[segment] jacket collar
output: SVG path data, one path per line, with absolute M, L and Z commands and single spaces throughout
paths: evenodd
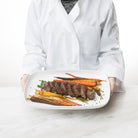
M 49 0 L 51 4 L 50 5 L 50 14 L 53 14 L 51 13 L 56 14 L 53 16 L 57 16 L 54 18 L 60 18 L 57 20 L 61 20 L 62 24 L 68 31 L 74 33 L 75 35 L 75 31 L 73 25 L 73 24 L 79 15 L 80 13 L 80 4 L 81 0 L 80 0 L 76 3 L 68 15 L 63 5 L 62 4 L 61 0 Z
M 80 11 L 80 1 L 77 1 L 77 2 L 72 9 L 69 14 L 69 16 L 71 20 L 72 24 L 74 22 L 79 15 Z
M 78 0 L 74 6 L 71 10 L 69 14 L 67 14 L 66 10 L 65 10 L 63 5 L 62 4 L 61 0 L 56 0 L 59 2 L 61 10 L 63 10 L 63 11 L 67 17 L 68 19 L 69 17 L 72 23 L 73 23 L 79 15 L 80 13 L 80 0 Z

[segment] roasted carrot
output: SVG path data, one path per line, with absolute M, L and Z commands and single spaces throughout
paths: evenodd
M 80 107 L 80 104 L 74 102 L 67 99 L 62 99 L 65 101 L 74 105 L 79 105 Z
M 80 83 L 81 85 L 90 86 L 96 86 L 96 83 L 92 82 L 88 82 L 82 81 L 78 82 L 80 81 L 74 81 L 74 83 Z
M 93 88 L 92 87 L 88 87 L 89 90 L 93 90 Z
M 78 104 L 67 99 L 62 96 L 63 97 L 56 97 L 52 96 L 48 98 L 52 100 L 57 100 L 63 102 L 64 102 L 71 105 L 81 105 L 79 104 Z
M 99 88 L 95 86 L 94 88 L 93 86 L 93 88 L 102 92 L 105 92 Z
M 101 85 L 101 83 L 96 81 L 97 80 L 91 80 L 85 79 L 87 80 L 74 80 L 77 81 L 89 82 L 96 83 L 96 85 Z
M 48 101 L 49 102 L 53 102 L 51 100 L 45 97 L 40 96 L 36 95 L 33 95 L 33 97 L 37 98 Z
M 77 81 L 85 81 L 94 82 L 98 82 L 96 80 L 92 80 L 85 78 L 87 79 L 83 78 L 69 78 L 59 77 L 55 77 L 55 78 L 63 80 L 68 80 L 72 81 L 76 80 Z
M 94 80 L 85 79 L 83 80 L 79 80 L 82 81 L 91 82 L 95 82 L 96 84 L 96 81 Z
M 101 85 L 101 83 L 95 80 L 85 79 L 84 78 L 80 79 L 77 79 L 73 78 L 75 79 L 70 78 L 72 79 L 67 78 L 66 80 L 66 78 L 62 79 L 62 77 L 54 77 L 65 81 L 79 81 L 92 82 L 96 83 L 96 85 Z
M 80 83 L 82 85 L 89 86 L 93 87 L 91 86 L 96 86 L 96 83 L 95 82 L 91 82 L 81 81 L 75 80 L 71 81 L 67 80 L 60 80 L 54 79 L 54 81 L 65 81 L 71 83 L 76 83 L 76 84 Z
M 54 78 L 65 80 L 83 80 L 80 78 L 73 78 L 61 77 L 57 77 L 55 76 Z
M 44 100 L 33 96 L 29 99 L 33 102 L 35 102 L 48 104 L 58 106 L 63 106 L 63 105 L 56 103 L 50 102 L 52 101 Z
M 65 102 L 67 104 L 74 105 L 72 106 L 76 105 L 80 106 L 80 104 L 78 104 L 72 101 L 65 98 L 59 98 L 62 99 L 57 101 Z
M 66 81 L 64 80 L 54 79 L 53 81 Z
M 36 90 L 37 92 L 41 92 L 41 90 Z
M 60 100 L 52 100 L 52 102 L 57 103 L 68 106 L 73 106 L 75 105 L 71 104 L 59 101 Z
M 42 96 L 52 96 L 64 98 L 62 97 L 66 98 L 65 97 L 59 94 L 54 93 L 43 90 L 42 91 L 40 90 L 36 90 L 36 94 L 40 94 Z
M 80 77 L 73 75 L 69 73 L 66 73 L 66 74 L 75 78 L 83 78 L 81 77 Z
M 66 74 L 71 76 L 75 78 L 82 78 L 92 80 L 97 80 L 95 81 L 99 82 L 103 80 L 92 78 L 88 78 L 80 77 L 73 75 L 69 73 L 66 73 Z
M 68 104 L 73 105 L 71 104 L 76 105 L 81 105 L 79 104 L 78 104 L 67 99 L 66 98 L 66 97 L 61 95 L 49 92 L 44 91 L 40 91 L 38 92 L 44 92 L 45 94 L 40 96 L 43 98 L 49 98 L 47 99 L 54 100 L 58 100 L 62 102 L 64 101 Z M 50 94 L 51 95 L 47 95 L 46 93 Z M 43 93 L 41 93 L 41 94 L 42 94 Z M 52 94 L 53 94 L 53 95 L 52 96 Z M 44 96 L 45 97 L 43 97 L 43 96 Z M 47 97 L 47 96 L 48 96 L 49 97 Z
M 38 94 L 36 95 L 40 94 L 42 96 L 53 96 L 61 98 L 65 98 L 73 100 L 76 100 L 76 98 L 67 97 L 60 94 L 52 93 L 53 92 L 48 92 L 44 90 L 40 91 L 42 90 L 36 90 L 35 94 Z
M 60 99 L 56 99 L 53 97 L 47 97 L 36 95 L 34 95 L 34 97 L 44 100 L 55 103 L 57 103 L 68 106 L 74 106 L 72 104 L 65 102 Z
M 103 99 L 102 95 L 100 95 L 100 99 Z
M 100 89 L 100 92 L 104 92 L 104 91 Z

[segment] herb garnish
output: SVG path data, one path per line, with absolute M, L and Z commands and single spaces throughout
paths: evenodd
M 37 85 L 38 88 L 42 88 L 46 83 L 46 81 L 42 80 L 38 80 L 41 82 L 40 85 Z

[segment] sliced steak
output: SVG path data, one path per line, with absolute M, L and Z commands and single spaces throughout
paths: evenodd
M 87 87 L 82 85 L 80 91 L 81 95 L 83 98 L 87 98 Z
M 58 93 L 59 94 L 63 94 L 63 92 L 61 86 L 61 82 L 56 82 L 57 84 L 58 91 L 57 89 Z
M 88 89 L 87 91 L 87 95 L 88 99 L 93 100 L 95 97 L 95 92 L 92 91 Z
M 50 86 L 50 82 L 47 82 L 42 89 L 45 89 L 47 91 L 51 91 L 52 90 Z
M 64 81 L 50 81 L 52 82 L 47 82 L 42 89 L 44 89 L 44 90 L 59 94 L 64 95 L 70 95 L 72 97 L 77 97 L 81 96 L 81 97 L 90 99 L 91 100 L 95 98 L 95 91 L 96 91 L 99 95 L 99 92 L 95 90 L 93 93 L 93 91 L 89 90 L 87 86 L 82 85 L 78 83 L 78 84 L 68 82 Z
M 56 93 L 58 93 L 55 87 L 55 82 L 53 80 L 51 83 L 50 81 L 51 92 Z
M 61 88 L 62 93 L 63 95 L 67 95 L 67 92 L 66 87 L 67 83 L 65 82 L 61 82 L 60 86 Z
M 81 84 L 76 84 L 72 87 L 75 97 L 81 96 L 80 90 L 81 86 Z
M 72 86 L 69 82 L 67 85 L 67 92 L 70 96 L 74 97 L 72 96 L 76 96 L 75 95 L 72 90 Z

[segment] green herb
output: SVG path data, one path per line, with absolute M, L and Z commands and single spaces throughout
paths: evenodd
M 40 85 L 37 85 L 38 88 L 42 88 L 46 83 L 46 81 L 42 80 L 38 80 L 41 82 Z
M 90 101 L 82 97 L 78 97 L 75 99 L 82 101 L 83 102 L 85 102 Z

